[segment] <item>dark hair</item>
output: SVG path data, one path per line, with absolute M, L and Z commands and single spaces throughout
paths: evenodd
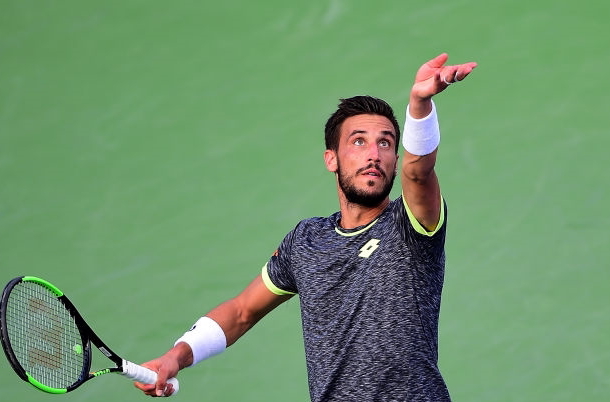
M 398 152 L 398 148 L 400 141 L 400 129 L 391 107 L 388 103 L 381 99 L 366 95 L 364 96 L 356 96 L 345 99 L 341 99 L 337 109 L 329 118 L 325 126 L 325 143 L 326 149 L 337 151 L 338 149 L 341 125 L 347 118 L 358 115 L 367 114 L 379 115 L 388 118 L 394 127 L 396 134 L 396 152 Z

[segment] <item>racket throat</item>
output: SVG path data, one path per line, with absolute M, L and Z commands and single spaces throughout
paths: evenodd
M 94 372 L 90 372 L 91 376 L 96 377 L 106 374 L 114 372 L 121 372 L 122 370 L 118 368 L 107 368 L 105 369 L 99 370 Z

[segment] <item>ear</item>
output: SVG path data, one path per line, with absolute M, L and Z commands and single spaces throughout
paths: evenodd
M 395 175 L 398 175 L 398 168 L 400 161 L 400 156 L 397 152 L 396 156 L 396 160 L 394 169 L 395 173 Z
M 333 173 L 337 171 L 337 156 L 335 151 L 326 149 L 324 153 L 324 159 L 327 170 Z

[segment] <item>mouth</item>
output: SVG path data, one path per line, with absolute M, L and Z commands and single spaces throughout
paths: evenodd
M 360 169 L 357 173 L 365 176 L 376 177 L 380 178 L 385 177 L 385 176 L 384 172 L 378 167 L 369 165 L 365 168 Z

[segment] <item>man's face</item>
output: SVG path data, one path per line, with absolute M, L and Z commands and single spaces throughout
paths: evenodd
M 346 197 L 348 202 L 370 207 L 376 206 L 386 199 L 391 191 L 396 173 L 397 161 L 398 157 L 395 150 L 396 140 L 396 133 L 390 120 L 383 116 L 366 114 L 349 117 L 341 124 L 338 152 L 326 150 L 325 157 L 328 170 L 337 173 L 339 187 Z

